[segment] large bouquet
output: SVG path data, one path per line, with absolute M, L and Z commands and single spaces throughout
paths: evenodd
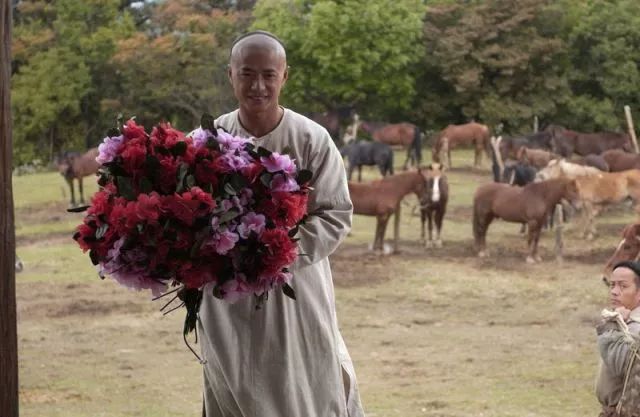
M 174 286 L 187 308 L 185 334 L 194 329 L 197 311 L 205 284 L 213 283 L 213 296 L 230 301 L 250 295 L 258 296 L 258 306 L 272 288 L 281 287 L 286 295 L 295 298 L 293 290 L 288 284 L 291 279 L 290 267 L 298 255 L 295 236 L 298 227 L 305 218 L 311 173 L 306 170 L 298 170 L 290 157 L 255 146 L 247 139 L 236 137 L 214 127 L 212 116 L 204 115 L 201 126 L 188 136 L 166 124 L 158 124 L 149 135 L 131 119 L 120 130 L 111 132 L 100 146 L 97 160 L 101 165 L 98 182 L 101 188 L 93 197 L 83 222 L 73 237 L 99 269 L 100 277 L 109 276 L 127 287 L 150 290 L 157 296 Z

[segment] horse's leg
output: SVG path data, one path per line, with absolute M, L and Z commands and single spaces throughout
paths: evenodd
M 381 227 L 381 215 L 376 216 L 376 226 L 372 248 L 373 251 L 377 251 L 379 246 L 379 242 L 380 238 L 379 239 Z
M 70 190 L 71 198 L 70 203 L 71 207 L 76 207 L 75 195 L 75 191 L 74 187 L 73 178 L 66 178 L 66 180 L 69 186 Z
M 83 193 L 83 178 L 80 176 L 78 179 L 79 188 L 80 200 L 80 204 L 83 205 L 85 204 Z
M 384 240 L 386 232 L 386 228 L 390 217 L 390 214 L 384 214 L 379 217 L 379 221 L 380 229 L 379 231 L 377 249 L 384 253 Z
M 435 246 L 439 248 L 443 245 L 441 238 L 441 232 L 443 220 L 445 213 L 445 209 L 446 208 L 441 205 L 440 205 L 436 208 L 435 213 L 436 235 L 436 237 Z
M 358 165 L 358 182 L 362 182 L 362 178 L 361 173 L 362 169 L 362 165 Z
M 528 238 L 528 244 L 529 254 L 526 259 L 526 263 L 533 263 L 537 262 L 541 260 L 537 253 L 538 245 L 539 238 L 541 229 L 541 223 L 534 220 L 528 222 L 529 233 Z
M 394 253 L 397 253 L 398 251 L 399 232 L 400 226 L 401 205 L 401 201 L 399 201 L 396 207 L 396 209 L 394 213 L 394 245 L 393 249 Z
M 448 168 L 452 168 L 451 151 L 450 147 L 447 151 L 448 164 Z
M 593 212 L 593 206 L 591 202 L 586 202 L 585 200 L 583 207 L 583 231 L 582 235 L 588 240 L 592 240 L 594 236 L 592 232 Z
M 428 248 L 428 244 L 425 238 L 425 224 L 427 215 L 426 210 L 425 208 L 421 208 L 420 212 L 421 222 L 421 242 Z
M 430 209 L 428 213 L 428 247 L 433 247 L 434 245 L 432 233 L 433 229 L 433 210 Z

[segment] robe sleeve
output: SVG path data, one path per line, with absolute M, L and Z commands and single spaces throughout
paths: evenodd
M 308 211 L 309 216 L 304 224 L 299 227 L 298 242 L 300 254 L 293 267 L 305 267 L 313 264 L 327 257 L 334 252 L 351 228 L 353 206 L 349 195 L 344 164 L 339 152 L 328 134 L 325 131 L 321 138 L 315 138 L 305 168 L 311 170 L 313 174 L 310 185 L 313 189 L 309 194 Z
M 624 333 L 618 330 L 611 330 L 607 329 L 598 335 L 598 346 L 603 362 L 615 377 L 624 377 L 627 368 L 631 350 L 633 343 L 625 338 Z M 634 322 L 630 327 L 630 331 L 635 334 L 639 333 L 640 326 Z

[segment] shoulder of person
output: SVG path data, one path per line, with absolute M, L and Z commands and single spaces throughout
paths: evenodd
M 323 126 L 307 117 L 294 111 L 290 109 L 285 109 L 289 112 L 290 122 L 291 125 L 295 126 L 296 129 L 301 129 L 306 132 L 315 140 L 328 140 L 333 142 L 327 130 Z
M 234 111 L 220 115 L 215 119 L 214 123 L 216 127 L 222 127 L 228 130 L 235 121 L 237 116 L 236 115 L 238 111 L 237 109 Z

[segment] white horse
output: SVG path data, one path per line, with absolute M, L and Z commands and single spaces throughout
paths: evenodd
M 589 176 L 602 175 L 603 171 L 593 167 L 581 165 L 569 162 L 564 159 L 554 159 L 549 162 L 547 166 L 541 170 L 536 175 L 536 182 L 557 178 L 575 179 L 580 177 Z

